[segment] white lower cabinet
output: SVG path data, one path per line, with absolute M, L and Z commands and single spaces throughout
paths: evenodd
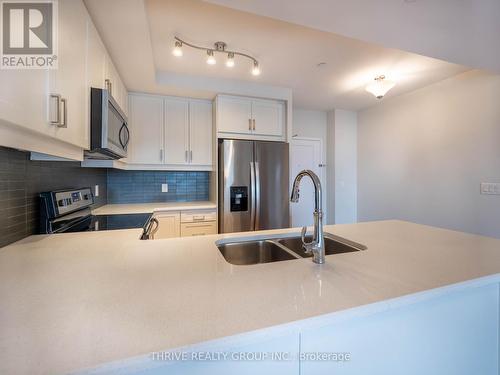
M 207 235 L 217 233 L 216 216 L 216 210 L 190 210 L 188 211 L 177 211 L 157 212 L 153 215 L 158 221 L 158 230 L 155 231 L 153 238 L 158 239 Z
M 217 229 L 216 222 L 214 221 L 212 222 L 201 222 L 185 223 L 181 223 L 181 237 L 195 236 L 199 236 L 213 234 L 217 234 Z
M 136 358 L 120 363 L 120 374 L 204 374 L 321 375 L 400 374 L 419 375 L 424 374 L 499 375 L 499 283 L 493 283 L 488 285 L 466 287 L 449 291 L 423 293 L 416 296 L 408 296 L 329 315 L 288 323 L 285 334 L 283 328 L 275 327 L 204 343 L 191 345 L 178 350 L 190 353 L 222 353 L 227 359 L 212 360 L 190 360 L 166 361 L 163 365 L 149 356 L 140 363 Z M 101 374 L 113 373 L 116 369 L 103 367 L 103 371 L 94 372 Z M 257 355 L 276 355 L 275 360 L 264 360 Z M 272 308 L 271 300 L 268 308 Z
M 179 237 L 180 235 L 180 212 L 170 212 L 158 213 L 153 216 L 158 220 L 158 228 L 154 234 L 154 239 L 161 239 Z

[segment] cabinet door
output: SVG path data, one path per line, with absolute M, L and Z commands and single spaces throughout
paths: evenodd
M 87 83 L 89 87 L 89 99 L 90 97 L 90 87 L 101 88 L 101 89 L 105 88 L 106 63 L 107 53 L 96 28 L 95 27 L 90 17 L 88 17 L 87 24 Z
M 123 111 L 127 114 L 128 103 L 128 94 L 123 83 L 119 74 L 110 56 L 106 53 L 105 86 L 110 92 L 113 98 L 118 104 Z
M 89 137 L 90 129 L 90 96 L 91 88 L 104 88 L 106 56 L 106 50 L 96 29 L 89 15 L 87 18 L 87 41 L 86 54 L 87 58 L 86 65 L 86 76 L 87 78 L 85 118 L 86 136 Z
M 254 100 L 252 102 L 252 117 L 255 121 L 254 126 L 253 133 L 259 135 L 282 136 L 283 134 L 284 107 L 284 103 L 270 100 Z
M 181 223 L 181 237 L 194 236 L 200 236 L 202 235 L 217 234 L 216 223 L 217 222 L 213 221 L 209 222 L 185 223 Z
M 167 98 L 165 100 L 165 163 L 173 165 L 182 165 L 188 163 L 189 139 L 189 102 L 187 99 Z
M 251 100 L 247 98 L 233 97 L 221 96 L 217 98 L 217 127 L 219 132 L 249 134 L 251 133 L 252 104 Z
M 0 70 L 0 119 L 12 124 L 49 136 L 55 137 L 55 126 L 49 124 L 48 111 L 49 96 L 48 85 L 49 74 L 47 70 Z
M 213 138 L 212 123 L 212 103 L 209 101 L 200 101 L 192 100 L 189 107 L 190 113 L 189 119 L 190 127 L 189 133 L 190 135 L 190 163 L 197 165 L 212 165 L 212 142 Z
M 64 126 L 56 128 L 56 137 L 67 142 L 88 149 L 88 130 L 86 124 L 87 92 L 86 71 L 86 58 L 85 54 L 87 42 L 87 26 L 88 14 L 82 1 L 60 1 L 58 7 L 58 42 L 59 46 L 58 55 L 58 69 L 50 70 L 50 92 L 62 95 L 61 112 Z
M 129 125 L 131 133 L 127 163 L 150 164 L 163 164 L 163 99 L 160 97 L 145 95 L 135 95 L 130 95 L 130 108 Z
M 158 230 L 154 234 L 154 239 L 159 239 L 179 237 L 180 235 L 180 212 L 172 212 L 168 213 L 155 214 L 155 218 L 159 221 Z

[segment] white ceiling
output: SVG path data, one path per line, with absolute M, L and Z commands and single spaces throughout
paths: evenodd
M 441 59 L 459 64 L 500 73 L 500 44 L 498 40 L 500 33 L 500 0 L 492 0 L 346 0 L 286 0 L 286 7 L 284 1 L 254 0 L 204 0 L 212 3 L 325 31 Z
M 377 75 L 384 74 L 397 81 L 397 85 L 386 97 L 394 96 L 417 89 L 467 70 L 465 67 L 410 53 L 383 47 L 325 32 L 196 0 L 145 0 L 144 4 L 139 0 L 86 0 L 87 6 L 129 90 L 201 97 L 211 97 L 217 92 L 237 92 L 242 87 L 242 93 L 261 85 L 269 89 L 292 88 L 294 104 L 303 108 L 327 110 L 334 108 L 357 110 L 376 104 L 377 100 L 363 89 L 367 83 Z M 174 35 L 193 43 L 208 46 L 219 40 L 225 41 L 230 49 L 238 50 L 255 56 L 261 62 L 262 74 L 256 78 L 250 74 L 251 62 L 237 58 L 235 68 L 229 69 L 224 66 L 224 58 L 219 54 L 217 66 L 209 66 L 205 63 L 206 55 L 204 51 L 184 49 L 184 56 L 176 59 L 171 53 Z M 321 62 L 327 63 L 320 67 L 316 65 Z

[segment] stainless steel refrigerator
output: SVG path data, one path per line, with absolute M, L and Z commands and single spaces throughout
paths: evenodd
M 285 228 L 289 227 L 289 148 L 287 143 L 280 142 L 255 141 L 220 139 L 218 145 L 219 177 L 218 194 L 219 233 Z

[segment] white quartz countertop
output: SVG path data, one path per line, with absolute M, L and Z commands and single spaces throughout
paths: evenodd
M 500 240 L 398 221 L 383 221 L 345 225 L 325 226 L 326 231 L 365 245 L 369 250 L 328 256 L 324 265 L 313 264 L 310 258 L 247 266 L 234 266 L 224 260 L 214 243 L 221 238 L 292 232 L 297 233 L 298 229 L 147 241 L 139 241 L 140 230 L 127 230 L 32 236 L 0 250 L 0 374 L 57 374 L 95 366 L 99 364 L 259 329 L 356 307 L 500 273 Z
M 217 205 L 213 202 L 207 201 L 196 201 L 192 202 L 171 202 L 149 203 L 114 204 L 108 204 L 92 210 L 92 213 L 96 215 L 132 214 L 147 213 L 152 213 L 156 211 L 177 211 L 196 210 L 215 209 Z

